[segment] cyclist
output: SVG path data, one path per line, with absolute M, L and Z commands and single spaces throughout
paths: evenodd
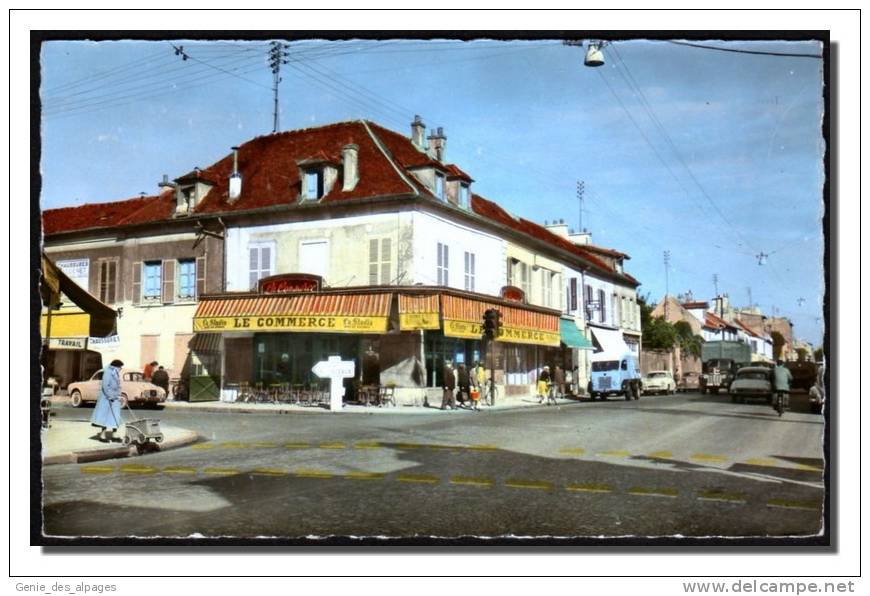
M 781 398 L 783 410 L 789 409 L 789 393 L 792 376 L 790 372 L 784 365 L 782 360 L 778 359 L 773 370 L 774 408 L 776 408 L 778 399 Z

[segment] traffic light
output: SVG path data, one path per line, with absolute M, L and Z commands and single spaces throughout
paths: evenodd
M 488 339 L 494 339 L 498 336 L 498 332 L 500 325 L 500 312 L 496 309 L 487 309 L 484 314 L 483 321 L 483 326 L 484 336 Z

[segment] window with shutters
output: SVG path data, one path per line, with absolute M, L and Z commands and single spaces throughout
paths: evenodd
M 470 205 L 470 186 L 466 183 L 461 183 L 459 193 L 459 206 L 465 209 L 469 209 Z
M 531 296 L 531 291 L 530 268 L 528 264 L 524 262 L 519 262 L 518 266 L 520 286 L 524 293 L 527 297 Z
M 117 299 L 117 284 L 118 260 L 100 260 L 98 267 L 98 296 L 99 300 L 107 304 L 114 304 Z
M 196 299 L 196 261 L 193 259 L 179 259 L 177 265 L 176 298 L 179 301 L 191 301 Z
M 391 263 L 392 249 L 391 238 L 381 238 L 379 239 L 370 239 L 369 244 L 369 285 L 388 285 L 393 281 Z
M 606 320 L 606 309 L 605 294 L 604 290 L 600 289 L 598 291 L 599 313 L 599 322 L 604 323 Z
M 320 198 L 324 195 L 324 178 L 322 169 L 313 169 L 304 171 L 303 178 L 303 189 L 302 196 L 303 200 L 316 200 Z
M 465 290 L 471 291 L 475 291 L 475 253 L 465 252 L 464 254 L 465 276 Z
M 552 298 L 552 285 L 553 273 L 542 268 L 541 273 L 542 295 L 542 306 L 551 306 Z
M 274 271 L 275 255 L 275 242 L 265 242 L 263 243 L 255 243 L 249 244 L 249 288 L 256 291 L 259 280 L 272 275 Z
M 144 302 L 157 302 L 161 300 L 162 290 L 162 261 L 149 261 L 142 264 L 142 297 Z
M 578 308 L 577 301 L 577 278 L 571 278 L 570 280 L 569 295 L 568 302 L 570 310 L 574 311 Z
M 447 245 L 442 243 L 437 243 L 437 284 L 443 286 L 449 286 L 449 250 Z

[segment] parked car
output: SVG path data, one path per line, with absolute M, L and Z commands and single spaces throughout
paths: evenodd
M 161 388 L 145 380 L 141 372 L 128 370 L 121 370 L 121 406 L 123 407 L 127 404 L 158 405 L 163 403 L 166 399 L 166 392 Z M 99 394 L 103 373 L 102 369 L 93 374 L 89 380 L 80 382 L 70 383 L 67 389 L 70 396 L 70 402 L 73 407 L 79 407 L 88 402 L 96 402 Z
M 700 378 L 701 376 L 699 372 L 687 372 L 681 377 L 677 385 L 677 390 L 682 392 L 699 391 L 700 389 Z
M 651 371 L 642 378 L 642 387 L 643 393 L 662 393 L 667 394 L 676 392 L 676 383 L 670 371 L 663 370 L 661 371 Z
M 731 401 L 743 403 L 750 398 L 764 399 L 771 405 L 773 401 L 772 380 L 772 373 L 770 368 L 762 366 L 752 366 L 740 368 L 737 372 L 736 375 L 729 388 L 729 392 L 731 397 Z

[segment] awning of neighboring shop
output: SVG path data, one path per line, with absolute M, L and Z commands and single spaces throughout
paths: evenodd
M 600 351 L 596 350 L 596 355 L 600 353 L 607 354 L 619 358 L 628 351 L 628 347 L 625 342 L 621 331 L 614 329 L 606 329 L 590 326 L 595 341 L 601 349 Z
M 387 332 L 392 297 L 392 293 L 350 294 L 331 294 L 310 293 L 290 295 L 282 294 L 202 297 L 193 320 L 194 333 L 249 332 L 381 333 Z
M 590 350 L 595 349 L 593 345 L 582 333 L 577 326 L 575 321 L 571 318 L 563 318 L 560 318 L 560 328 L 561 342 L 570 348 L 579 349 L 586 349 Z
M 83 312 L 65 313 L 61 311 L 51 311 L 51 328 L 49 332 L 47 323 L 47 315 L 42 315 L 41 328 L 44 338 L 48 331 L 52 337 L 106 337 L 115 331 L 117 312 L 90 294 L 71 279 L 43 255 L 42 260 L 43 282 L 41 292 L 44 304 L 55 306 L 60 302 L 61 293 Z
M 445 336 L 473 339 L 480 339 L 483 331 L 482 326 L 484 312 L 492 307 L 500 311 L 500 330 L 496 341 L 551 346 L 560 346 L 559 316 L 520 307 L 508 306 L 474 299 L 442 294 L 441 301 L 443 324 L 443 332 Z
M 400 330 L 440 329 L 440 302 L 438 294 L 422 295 L 413 295 L 400 294 L 398 298 Z
M 188 343 L 188 348 L 192 351 L 200 353 L 217 353 L 221 351 L 220 343 L 221 343 L 220 335 L 212 333 L 195 333 Z

